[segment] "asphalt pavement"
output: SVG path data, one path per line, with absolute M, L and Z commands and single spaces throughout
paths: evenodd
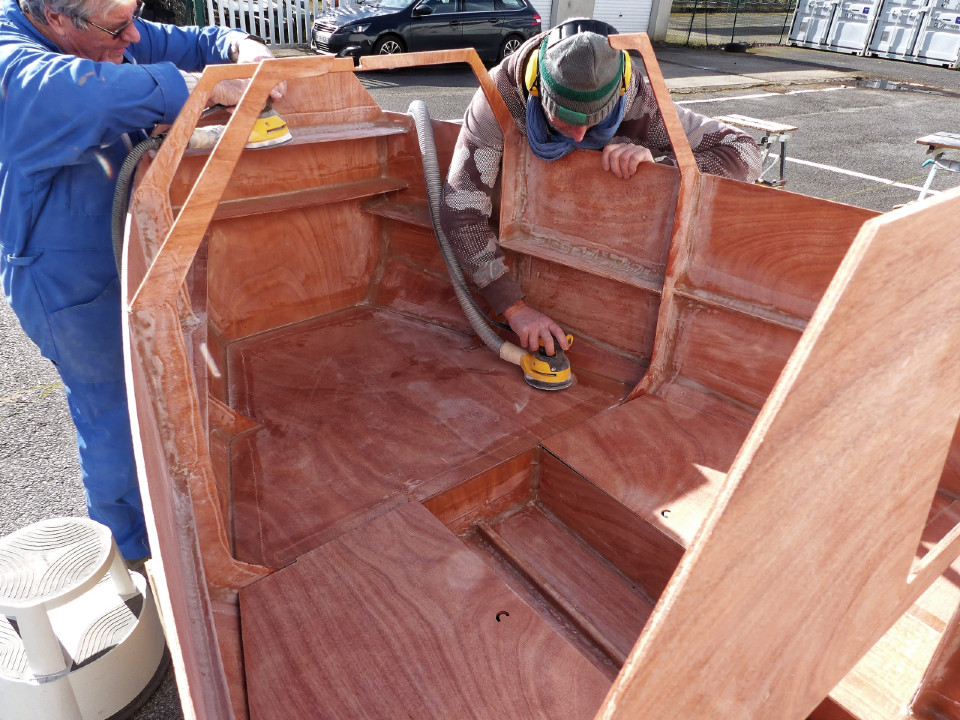
M 742 53 L 674 47 L 656 48 L 660 67 L 678 104 L 709 116 L 735 113 L 798 126 L 787 144 L 787 189 L 882 211 L 915 199 L 926 172 L 919 167 L 925 155 L 914 139 L 937 130 L 960 132 L 960 70 L 782 46 L 763 46 Z M 52 367 L 24 335 L 6 302 L 0 307 L 0 537 L 44 518 L 86 515 L 76 456 L 75 436 L 60 381 Z M 434 117 L 460 118 L 476 86 L 470 74 L 460 69 L 416 70 L 363 74 L 362 82 L 385 109 L 403 112 L 413 99 L 424 98 Z M 136 720 L 178 720 L 183 717 L 171 671 L 158 692 L 136 716 Z M 960 183 L 960 177 L 941 173 L 933 187 L 940 190 Z

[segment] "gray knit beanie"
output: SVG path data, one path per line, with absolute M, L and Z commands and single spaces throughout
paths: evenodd
M 591 126 L 602 122 L 612 111 L 618 99 L 624 68 L 623 52 L 611 48 L 606 37 L 588 31 L 575 34 L 548 46 L 549 38 L 541 45 L 539 61 L 539 95 L 544 108 L 550 115 L 570 124 Z

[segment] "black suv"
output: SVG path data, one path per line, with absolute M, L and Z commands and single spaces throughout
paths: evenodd
M 475 48 L 482 59 L 488 62 L 497 62 L 513 52 L 525 40 L 541 31 L 541 17 L 527 0 L 364 0 L 355 8 L 340 8 L 320 14 L 314 21 L 311 36 L 311 49 L 319 53 L 356 57 L 369 54 L 383 54 L 470 47 Z

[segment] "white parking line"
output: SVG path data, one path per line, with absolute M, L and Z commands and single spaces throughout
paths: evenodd
M 799 164 L 836 173 L 895 187 L 912 190 L 919 192 L 922 188 L 921 187 L 883 178 L 841 168 L 795 158 L 787 157 L 785 162 Z M 779 159 L 779 155 L 774 153 L 770 153 L 767 159 Z
M 823 88 L 790 90 L 782 93 L 765 92 L 747 95 L 704 99 L 674 101 L 678 105 L 690 105 L 704 103 L 712 103 L 732 101 L 739 101 L 751 99 L 761 99 L 816 92 L 829 92 L 847 89 L 853 89 L 849 86 L 842 85 Z
M 830 92 L 852 88 L 846 85 L 840 85 L 823 88 L 791 90 L 783 93 L 762 92 L 753 94 L 718 98 L 678 101 L 676 105 L 691 105 L 703 103 L 711 103 L 780 97 L 788 95 L 816 92 Z M 874 182 L 880 184 L 919 192 L 922 188 L 917 186 L 824 164 L 787 157 L 787 163 L 794 163 Z M 775 153 L 769 153 L 768 159 L 779 159 L 779 155 Z

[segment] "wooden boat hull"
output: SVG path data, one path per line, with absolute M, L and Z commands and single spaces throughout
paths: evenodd
M 942 633 L 946 640 L 918 697 L 951 697 L 941 681 L 952 662 L 959 591 L 949 568 L 960 552 L 954 435 L 960 410 L 960 389 L 951 372 L 960 341 L 960 249 L 941 242 L 960 202 L 956 193 L 887 215 L 698 173 L 645 35 L 612 38 L 641 54 L 661 107 L 680 167 L 647 166 L 627 183 L 602 172 L 591 152 L 548 164 L 534 160 L 472 51 L 369 60 L 366 65 L 469 62 L 505 131 L 499 232 L 525 294 L 578 337 L 570 356 L 578 381 L 563 393 L 540 393 L 478 343 L 455 302 L 429 223 L 419 152 L 410 116 L 383 112 L 356 79 L 351 61 L 304 57 L 208 70 L 158 153 L 142 169 L 131 205 L 124 271 L 128 381 L 154 556 L 151 566 L 187 716 L 200 718 L 385 717 L 567 718 L 742 717 L 892 717 L 903 693 L 916 687 Z M 212 155 L 183 152 L 214 82 L 253 71 L 251 87 Z M 289 91 L 278 107 L 296 139 L 285 146 L 245 153 L 242 144 L 270 88 L 282 79 Z M 433 121 L 442 168 L 448 164 L 459 126 Z M 907 657 L 914 676 L 875 682 Z

